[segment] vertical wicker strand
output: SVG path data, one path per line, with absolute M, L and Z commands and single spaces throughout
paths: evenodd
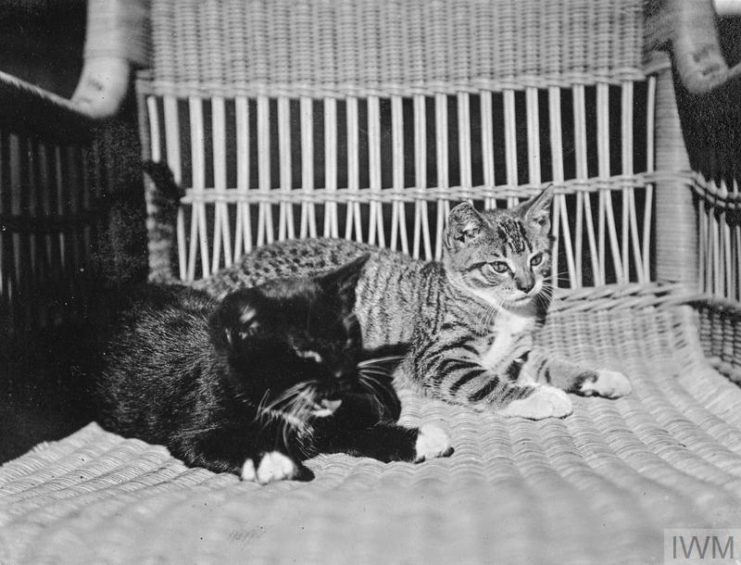
M 162 160 L 161 135 L 161 130 L 159 116 L 157 109 L 157 99 L 153 96 L 149 96 L 146 98 L 146 102 L 148 117 L 148 121 L 150 132 L 150 147 L 149 147 L 151 158 L 154 162 L 159 162 Z
M 736 290 L 731 297 L 738 302 L 741 301 L 741 225 L 737 224 L 733 227 L 734 239 L 734 247 L 732 255 L 736 263 L 736 267 L 734 271 L 734 282 Z M 738 180 L 734 179 L 733 182 L 733 194 L 737 199 L 739 194 Z
M 353 97 L 348 99 L 346 103 L 347 119 L 347 161 L 348 199 L 346 230 L 345 239 L 351 239 L 354 228 L 356 233 L 356 240 L 362 242 L 363 238 L 361 222 L 360 206 L 358 202 L 359 180 L 359 132 L 358 99 Z
M 647 113 L 646 134 L 647 138 L 646 143 L 646 169 L 649 174 L 655 171 L 654 157 L 655 131 L 655 123 L 656 77 L 649 77 L 648 82 L 646 112 Z M 647 183 L 645 190 L 645 202 L 643 216 L 643 233 L 642 237 L 643 245 L 642 253 L 643 263 L 643 270 L 647 278 L 651 278 L 650 260 L 652 215 L 653 197 L 653 183 Z
M 513 189 L 517 188 L 518 182 L 518 173 L 516 129 L 516 124 L 517 120 L 515 106 L 515 92 L 511 90 L 504 90 L 504 120 L 505 140 L 506 170 L 507 184 L 509 188 Z M 507 206 L 511 207 L 517 204 L 517 199 L 508 196 L 507 202 Z
M 56 213 L 58 217 L 63 216 L 65 212 L 65 206 L 64 183 L 62 165 L 61 147 L 55 143 L 53 151 L 54 157 L 54 169 L 56 184 Z M 60 261 L 59 265 L 61 269 L 60 274 L 63 279 L 66 273 L 67 242 L 65 233 L 60 231 L 57 238 L 58 242 L 59 256 Z M 111 162 L 110 151 L 108 144 L 106 144 L 107 155 L 105 160 L 106 164 Z M 13 161 L 11 156 L 11 166 Z
M 248 99 L 240 96 L 235 101 L 237 165 L 237 191 L 240 197 L 238 204 L 236 220 L 235 253 L 234 262 L 240 257 L 243 244 L 245 253 L 251 251 L 253 246 L 253 239 L 250 203 L 248 199 L 249 193 L 250 153 L 249 110 Z
M 10 215 L 16 217 L 20 216 L 22 211 L 21 200 L 21 155 L 19 135 L 11 133 L 9 137 L 10 185 Z M 13 286 L 16 292 L 12 300 L 19 318 L 24 326 L 29 320 L 22 310 L 24 300 L 23 275 L 26 259 L 21 252 L 21 234 L 16 231 L 12 231 L 12 256 L 16 259 L 12 275 Z M 65 283 L 68 275 L 73 269 L 67 256 L 72 245 L 67 245 L 63 257 L 65 257 L 64 266 L 68 268 L 65 274 Z M 61 181 L 61 164 L 60 166 L 60 183 Z M 62 208 L 59 215 L 62 216 Z
M 713 264 L 712 268 L 713 276 L 713 283 L 712 290 L 713 294 L 719 297 L 723 297 L 723 291 L 722 287 L 723 281 L 721 247 L 720 226 L 718 217 L 715 214 L 709 213 L 711 223 L 712 241 L 712 250 Z
M 286 196 L 280 200 L 278 235 L 279 240 L 294 238 L 294 230 L 293 211 L 291 195 L 292 187 L 291 144 L 290 107 L 290 100 L 285 97 L 279 97 L 277 101 L 278 109 L 278 134 L 279 166 L 279 179 L 280 191 Z
M 574 288 L 578 282 L 573 248 L 565 195 L 561 194 L 556 196 L 554 208 L 554 215 L 555 219 L 553 232 L 557 237 L 554 251 L 552 271 L 555 275 L 557 283 L 560 283 L 560 274 L 558 262 L 558 246 L 560 242 L 558 225 L 560 222 L 563 235 L 563 242 L 570 288 Z M 561 91 L 559 87 L 549 87 L 550 142 L 552 155 L 552 176 L 554 183 L 558 186 L 563 186 L 565 180 L 564 167 L 564 156 L 562 136 L 563 128 L 561 117 Z
M 260 246 L 266 243 L 271 243 L 274 238 L 272 209 L 270 200 L 271 184 L 270 145 L 269 112 L 269 99 L 265 96 L 258 96 L 257 101 L 257 137 L 258 183 L 259 193 L 265 197 L 259 201 L 257 237 L 257 245 Z
M 447 100 L 446 94 L 435 94 L 435 103 L 436 143 L 437 178 L 437 187 L 441 194 L 448 193 L 450 188 L 449 175 L 449 138 L 448 134 L 449 130 Z M 446 209 L 444 208 L 442 199 L 437 199 L 437 214 L 435 239 L 434 248 L 434 256 L 437 260 L 441 257 L 442 249 L 442 232 L 446 217 Z
M 736 267 L 734 271 L 734 283 L 736 290 L 731 297 L 738 302 L 741 301 L 741 225 L 737 224 L 733 227 L 734 239 L 734 246 L 732 255 L 736 263 Z M 738 180 L 734 179 L 733 182 L 733 194 L 737 199 L 739 194 Z
M 623 174 L 631 178 L 634 174 L 633 156 L 634 152 L 633 144 L 634 124 L 633 114 L 634 100 L 634 85 L 632 81 L 625 81 L 622 87 L 622 109 L 621 113 L 623 122 L 622 140 L 623 156 Z M 635 195 L 635 188 L 624 189 L 624 195 L 623 214 L 628 213 L 628 225 L 624 225 L 624 231 L 630 234 L 630 241 L 634 258 L 634 263 L 637 273 L 639 282 L 643 284 L 648 281 L 648 274 L 643 271 L 642 266 L 641 249 Z M 629 265 L 627 256 L 628 250 L 624 249 L 626 276 L 629 277 Z
M 220 253 L 223 246 L 225 267 L 231 265 L 232 257 L 231 232 L 229 221 L 229 214 L 228 205 L 226 201 L 227 193 L 226 123 L 225 104 L 223 97 L 216 97 L 212 100 L 213 116 L 213 155 L 214 187 L 217 198 L 215 205 L 215 212 L 212 272 L 217 271 L 220 267 Z
M 600 255 L 604 256 L 605 236 L 605 220 L 607 224 L 607 229 L 609 236 L 613 263 L 618 283 L 625 283 L 628 279 L 627 264 L 621 258 L 612 200 L 612 191 L 601 191 L 599 199 L 600 210 L 599 225 L 599 235 Z M 609 85 L 600 83 L 597 87 L 597 114 L 598 166 L 598 173 L 600 178 L 607 182 L 610 176 L 610 141 L 609 118 Z M 605 265 L 602 263 L 602 276 L 605 280 Z
M 328 200 L 325 206 L 323 237 L 339 238 L 338 213 L 337 203 L 334 199 L 338 186 L 338 146 L 337 101 L 333 98 L 324 100 L 324 116 L 325 178 L 325 183 Z
M 5 315 L 6 313 L 10 314 L 10 307 L 9 294 L 11 289 L 10 285 L 6 284 L 7 269 L 5 264 L 7 255 L 5 251 L 5 244 L 7 235 L 5 230 L 0 229 L 0 314 Z M 6 158 L 6 149 L 5 145 L 6 139 L 6 133 L 0 128 L 0 214 L 5 213 L 4 200 L 6 172 L 8 164 Z M 0 323 L 4 324 L 9 328 L 12 324 L 12 319 L 10 320 L 0 320 Z M 1 329 L 5 326 L 0 326 Z
M 68 216 L 76 222 L 79 217 L 80 208 L 79 189 L 80 185 L 79 170 L 79 161 L 77 158 L 77 147 L 73 146 L 67 146 L 65 151 L 68 191 Z M 70 290 L 75 292 L 81 260 L 84 252 L 81 248 L 79 226 L 72 224 L 69 230 L 70 236 L 70 243 L 69 247 L 70 253 Z
M 193 210 L 188 280 L 195 280 L 196 254 L 197 244 L 200 250 L 201 267 L 202 271 L 201 275 L 204 279 L 210 275 L 209 254 L 210 256 L 207 227 L 205 197 L 205 157 L 205 133 L 203 113 L 203 100 L 191 96 L 189 100 L 189 109 L 191 136 L 193 179 Z
M 584 224 L 586 224 L 586 232 L 593 278 L 592 283 L 597 286 L 605 284 L 601 272 L 600 265 L 604 263 L 604 256 L 599 255 L 595 237 L 590 193 L 579 191 L 577 205 L 577 263 L 583 267 L 582 245 Z M 588 178 L 587 135 L 585 88 L 582 84 L 573 87 L 574 100 L 576 168 L 577 181 L 586 182 Z M 582 273 L 578 270 L 579 280 L 579 286 L 583 285 Z
M 310 198 L 302 199 L 301 210 L 300 238 L 316 237 L 317 233 L 316 228 L 315 206 L 311 197 L 315 189 L 314 184 L 314 164 L 315 152 L 313 132 L 314 122 L 313 102 L 311 98 L 301 97 L 300 102 L 301 146 L 302 178 L 302 191 Z
M 494 143 L 493 138 L 493 112 L 492 93 L 489 91 L 483 91 L 480 96 L 481 112 L 481 138 L 482 148 L 483 176 L 484 184 L 487 190 L 493 189 L 495 181 Z M 490 209 L 496 207 L 496 202 L 494 198 L 487 198 L 484 203 L 486 209 Z
M 38 208 L 40 217 L 47 218 L 51 215 L 50 186 L 48 154 L 48 149 L 46 143 L 39 141 L 38 148 L 38 158 L 37 162 L 38 170 L 39 196 L 39 203 Z M 42 252 L 44 273 L 47 280 L 55 280 L 54 273 L 54 268 L 52 260 L 52 238 L 51 234 L 47 232 L 42 240 L 39 244 L 43 248 Z M 94 174 L 99 172 L 99 168 L 97 159 L 97 144 L 93 144 L 91 151 L 91 162 Z M 0 277 L 0 296 L 2 293 L 2 277 Z M 95 186 L 99 186 L 99 181 L 96 177 Z M 2 249 L 1 242 L 0 243 L 0 249 Z M 0 272 L 2 268 L 0 264 Z M 0 202 L 0 209 L 2 205 Z
M 699 289 L 706 292 L 709 287 L 709 261 L 708 228 L 707 217 L 701 205 L 698 211 L 699 220 L 698 223 L 698 260 L 699 266 L 698 279 Z
M 539 186 L 541 182 L 540 132 L 540 126 L 538 100 L 538 91 L 534 88 L 526 88 L 526 118 L 527 132 L 528 154 L 528 174 L 529 184 L 533 186 Z M 557 234 L 558 223 L 554 218 L 554 230 Z M 555 259 L 556 253 L 552 259 L 552 267 L 555 267 Z M 558 211 L 554 205 L 554 212 Z M 558 273 L 554 269 L 553 273 Z
M 458 115 L 458 149 L 460 173 L 460 183 L 461 187 L 469 191 L 471 190 L 473 185 L 472 163 L 471 130 L 470 93 L 459 93 L 457 97 Z M 447 199 L 444 204 L 445 217 L 449 214 L 450 203 Z M 441 255 L 442 247 L 438 247 L 438 257 Z M 440 226 L 439 231 L 443 228 Z
M 527 130 L 528 152 L 528 171 L 529 183 L 534 186 L 539 186 L 541 182 L 540 134 L 539 108 L 538 101 L 538 91 L 534 88 L 526 88 L 526 118 Z
M 30 204 L 33 216 L 43 221 L 47 217 L 48 203 L 48 195 L 44 194 L 44 189 L 42 180 L 44 173 L 42 169 L 42 155 L 45 149 L 43 141 L 39 140 L 29 141 L 29 186 L 31 193 Z M 37 289 L 47 281 L 52 280 L 49 276 L 47 238 L 43 233 L 36 233 L 32 240 L 36 276 L 33 288 Z M 86 215 L 91 212 L 91 203 L 90 192 L 91 186 L 88 168 L 92 167 L 92 162 L 89 149 L 84 150 L 83 181 L 85 185 L 83 191 L 86 196 L 84 202 Z M 93 220 L 89 223 L 85 222 L 84 233 L 84 248 L 87 252 L 86 257 L 88 261 L 87 267 L 90 263 L 90 251 L 92 250 L 91 225 L 97 220 Z M 36 310 L 36 319 L 39 325 L 44 326 L 48 325 L 51 317 L 49 309 L 38 303 Z M 0 250 L 2 246 L 0 241 Z
M 381 130 L 379 97 L 371 96 L 368 100 L 368 131 L 369 165 L 370 205 L 369 230 L 369 240 L 370 245 L 376 245 L 376 234 L 378 238 L 379 247 L 385 247 L 384 223 L 383 219 L 384 213 L 381 200 L 381 186 L 382 182 L 381 161 Z
M 415 204 L 415 216 L 414 237 L 412 253 L 414 258 L 421 258 L 421 246 L 424 245 L 424 257 L 432 257 L 429 233 L 428 208 L 424 193 L 427 187 L 427 155 L 426 100 L 423 95 L 415 95 L 413 99 L 414 112 L 415 172 L 415 183 L 419 197 Z
M 36 161 L 36 143 L 31 139 L 26 139 L 24 151 L 26 162 L 24 180 L 27 184 L 26 206 L 28 215 L 32 218 L 38 218 L 39 214 L 37 206 L 37 194 Z M 38 283 L 42 280 L 40 276 L 40 268 L 38 258 L 37 233 L 33 230 L 28 236 L 28 255 L 30 271 L 29 283 L 31 289 L 38 288 Z M 89 248 L 85 239 L 85 223 L 80 223 L 80 243 L 84 259 L 86 258 Z M 35 318 L 38 324 L 43 326 L 43 312 L 39 311 Z M 80 178 L 79 187 L 81 198 L 83 198 L 86 191 L 81 178 Z M 87 207 L 81 199 L 80 207 L 87 213 Z M 80 176 L 84 176 L 85 167 L 80 165 L 81 172 Z M 84 269 L 86 265 L 84 261 L 80 266 Z M 78 156 L 82 150 L 78 148 Z
M 733 270 L 732 261 L 731 234 L 730 227 L 727 218 L 725 207 L 719 217 L 719 221 L 722 231 L 722 244 L 724 263 L 723 267 L 724 275 L 724 287 L 723 298 L 730 298 L 733 294 Z M 727 197 L 730 193 L 727 182 L 724 179 L 721 183 L 721 195 Z
M 398 96 L 394 96 L 391 101 L 392 107 L 392 147 L 393 189 L 399 194 L 404 190 L 404 174 L 405 164 L 403 118 L 403 99 Z M 405 253 L 409 254 L 409 241 L 405 217 L 406 207 L 403 200 L 395 197 L 392 212 L 392 226 L 390 247 L 397 250 L 397 236 L 401 242 L 401 250 Z

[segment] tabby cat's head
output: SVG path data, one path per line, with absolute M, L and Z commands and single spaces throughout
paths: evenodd
M 550 273 L 552 240 L 550 233 L 550 219 L 553 188 L 549 186 L 542 193 L 512 209 L 501 209 L 479 212 L 469 203 L 461 203 L 450 211 L 445 241 L 446 247 L 445 265 L 452 283 L 495 306 L 523 306 L 533 303 L 547 288 L 547 278 Z
M 339 407 L 346 396 L 367 390 L 367 378 L 362 370 L 366 353 L 363 349 L 361 329 L 353 310 L 357 280 L 369 256 L 365 255 L 327 274 L 317 277 L 271 281 L 258 287 L 240 290 L 226 296 L 211 319 L 212 338 L 217 350 L 227 356 L 232 378 L 241 394 L 249 401 L 267 413 L 285 413 L 300 424 L 312 418 L 330 415 Z

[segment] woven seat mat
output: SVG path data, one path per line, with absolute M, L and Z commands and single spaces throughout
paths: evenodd
M 456 451 L 452 457 L 418 464 L 385 463 L 342 455 L 321 456 L 307 462 L 317 475 L 311 483 L 282 482 L 262 487 L 199 469 L 188 469 L 162 448 L 111 434 L 92 424 L 57 443 L 45 444 L 0 468 L 0 563 L 234 563 L 238 562 L 355 563 L 529 563 L 662 562 L 663 529 L 682 527 L 740 527 L 741 518 L 741 390 L 713 370 L 702 356 L 693 309 L 681 307 L 555 314 L 543 336 L 548 347 L 575 359 L 625 371 L 635 384 L 632 396 L 616 401 L 575 398 L 575 414 L 565 419 L 534 422 L 481 414 L 402 392 L 406 424 L 438 421 L 449 430 Z

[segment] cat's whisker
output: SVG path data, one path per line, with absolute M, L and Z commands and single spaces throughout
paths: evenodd
M 311 387 L 317 384 L 313 381 L 299 383 L 287 389 L 269 403 L 265 405 L 265 409 L 271 411 L 275 410 L 282 405 L 286 404 L 294 399 L 294 397 L 301 395 L 306 389 Z
M 382 387 L 391 385 L 392 377 L 386 372 L 379 371 L 373 370 L 370 371 L 366 370 L 361 370 L 358 374 L 359 379 L 364 382 L 368 382 Z
M 366 367 L 358 369 L 359 375 L 372 375 L 383 378 L 386 380 L 392 380 L 392 376 L 388 371 L 383 368 L 377 367 Z
M 566 283 L 570 281 L 569 273 L 565 271 L 564 272 L 554 273 L 549 274 L 544 277 L 544 281 L 552 281 Z
M 267 402 L 270 394 L 270 389 L 267 389 L 258 403 L 256 407 L 256 411 L 258 416 L 259 417 L 264 410 L 265 410 L 267 406 Z
M 383 408 L 384 404 L 381 394 L 383 392 L 387 392 L 383 385 L 373 378 L 361 373 L 359 376 L 359 381 L 361 385 L 369 394 L 371 398 L 376 404 L 378 407 Z
M 381 357 L 370 359 L 364 360 L 357 363 L 357 367 L 360 368 L 376 365 L 376 364 L 391 361 L 397 361 L 403 359 L 403 356 L 399 355 L 393 355 L 389 356 Z

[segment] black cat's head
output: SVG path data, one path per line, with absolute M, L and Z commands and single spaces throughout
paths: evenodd
M 312 278 L 283 279 L 269 282 L 257 287 L 237 291 L 226 296 L 211 319 L 212 339 L 217 350 L 227 356 L 231 376 L 239 390 L 246 398 L 263 409 L 285 412 L 302 421 L 332 414 L 341 404 L 344 397 L 362 388 L 358 366 L 363 364 L 364 355 L 361 329 L 353 310 L 355 299 L 355 288 L 362 269 L 368 259 L 365 255 L 329 273 Z

